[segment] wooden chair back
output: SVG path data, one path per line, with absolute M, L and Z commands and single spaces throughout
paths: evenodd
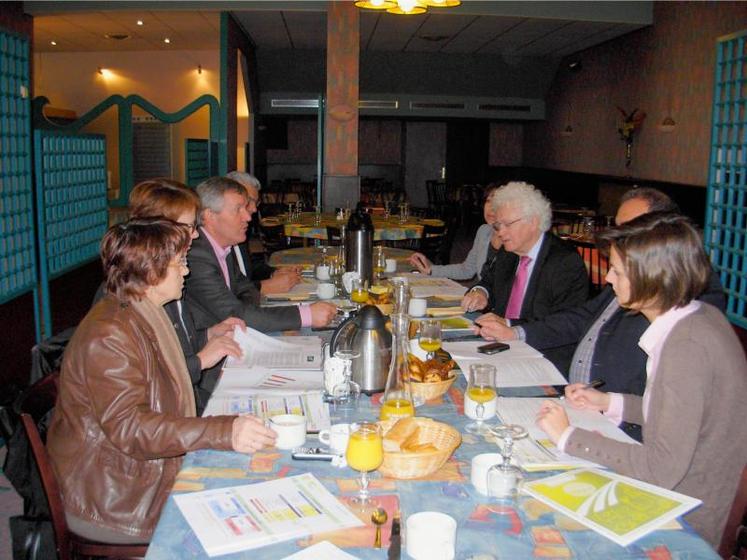
M 284 224 L 278 224 L 276 225 L 260 225 L 260 233 L 263 246 L 266 255 L 270 255 L 276 251 L 287 248 L 287 245 L 284 233 Z
M 341 245 L 341 227 L 331 226 L 326 226 L 327 241 L 327 245 L 332 246 L 337 246 Z
M 743 470 L 738 488 L 727 521 L 721 540 L 718 551 L 719 555 L 726 560 L 742 560 L 747 558 L 747 464 Z
M 427 256 L 431 261 L 439 264 L 442 259 L 442 252 L 446 231 L 446 225 L 432 225 L 426 224 L 423 228 L 423 234 L 420 240 L 419 248 L 420 252 Z
M 584 261 L 589 279 L 590 285 L 590 292 L 592 296 L 597 295 L 604 287 L 606 283 L 606 277 L 609 266 L 608 259 L 602 255 L 593 242 L 571 239 L 570 242 L 574 245 Z

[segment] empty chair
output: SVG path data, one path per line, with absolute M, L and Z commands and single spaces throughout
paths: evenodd
M 260 234 L 265 254 L 269 256 L 276 251 L 286 249 L 288 246 L 287 239 L 284 232 L 284 224 L 278 224 L 276 225 L 260 225 Z
M 341 227 L 331 226 L 326 226 L 327 238 L 327 244 L 331 246 L 337 246 L 341 245 Z
M 423 228 L 423 234 L 420 240 L 419 247 L 419 251 L 428 257 L 428 259 L 439 264 L 443 263 L 443 256 L 444 242 L 446 235 L 446 225 L 432 225 L 426 224 Z
M 590 285 L 590 293 L 592 297 L 600 292 L 606 283 L 606 277 L 609 265 L 607 257 L 603 256 L 594 243 L 589 241 L 571 238 L 569 241 L 574 245 L 584 261 L 588 274 Z

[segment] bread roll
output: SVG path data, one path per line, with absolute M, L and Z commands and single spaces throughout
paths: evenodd
M 418 425 L 413 417 L 399 419 L 385 435 L 383 439 L 383 448 L 385 452 L 400 452 L 404 443 L 418 430 Z

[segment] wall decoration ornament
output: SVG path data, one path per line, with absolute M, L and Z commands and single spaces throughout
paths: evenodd
M 629 113 L 618 106 L 616 107 L 621 114 L 623 119 L 618 125 L 618 132 L 621 138 L 625 143 L 625 149 L 626 167 L 631 166 L 632 154 L 632 149 L 633 139 L 636 132 L 641 126 L 646 117 L 646 112 L 639 112 L 638 107 Z

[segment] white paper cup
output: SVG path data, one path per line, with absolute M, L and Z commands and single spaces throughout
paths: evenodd
M 335 297 L 336 292 L 335 285 L 331 283 L 319 283 L 317 287 L 317 294 L 320 299 L 325 300 L 331 299 Z
M 328 265 L 318 265 L 316 268 L 316 278 L 323 281 L 329 280 L 330 276 L 329 271 L 330 269 Z
M 425 316 L 427 309 L 427 300 L 420 298 L 411 298 L 409 302 L 408 314 L 413 317 L 421 317 Z
M 306 438 L 306 420 L 304 416 L 293 414 L 283 414 L 274 416 L 270 418 L 270 428 L 276 432 L 277 436 L 275 444 L 276 448 L 281 449 L 291 449 L 302 446 L 305 442 Z
M 472 484 L 479 493 L 488 496 L 487 477 L 487 473 L 490 467 L 502 463 L 502 456 L 498 453 L 485 453 L 474 456 L 471 461 L 470 479 Z
M 385 260 L 385 272 L 389 273 L 396 272 L 397 268 L 397 263 L 395 259 L 391 258 Z
M 406 523 L 406 552 L 415 560 L 452 560 L 455 555 L 455 547 L 457 523 L 453 517 L 439 512 L 420 512 L 408 516 Z
M 477 409 L 478 403 L 469 398 L 469 397 L 465 391 L 464 402 L 464 412 L 467 417 L 474 420 L 478 419 Z M 497 398 L 495 398 L 490 401 L 483 404 L 484 410 L 483 408 L 482 420 L 488 420 L 496 416 L 496 410 Z
M 340 455 L 345 453 L 352 428 L 351 429 L 351 424 L 343 423 L 338 424 L 333 424 L 329 429 L 321 430 L 318 435 L 320 442 L 328 446 L 333 453 Z

